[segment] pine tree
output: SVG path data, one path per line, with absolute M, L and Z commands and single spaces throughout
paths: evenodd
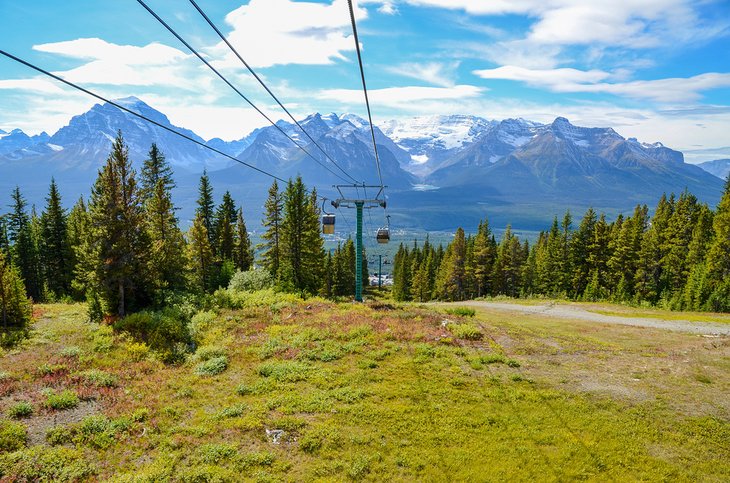
M 10 241 L 8 233 L 8 215 L 0 215 L 0 250 L 8 259 L 11 255 L 10 248 Z
M 215 281 L 213 262 L 214 258 L 207 231 L 202 213 L 198 212 L 194 219 L 193 224 L 188 233 L 187 257 L 188 263 L 188 267 L 191 278 L 191 285 L 197 291 L 204 293 L 211 289 Z
M 161 182 L 165 192 L 170 193 L 172 189 L 176 186 L 173 176 L 173 172 L 172 168 L 165 158 L 164 154 L 160 151 L 155 143 L 153 143 L 148 154 L 148 158 L 144 162 L 140 175 L 140 196 L 144 205 L 148 200 L 152 198 L 157 185 Z
M 9 215 L 8 226 L 9 237 L 11 244 L 12 263 L 18 268 L 20 275 L 24 282 L 26 292 L 33 300 L 40 300 L 42 293 L 42 284 L 39 278 L 38 253 L 30 217 L 27 212 L 27 204 L 18 187 L 16 187 L 12 194 L 13 201 L 12 210 Z
M 405 301 L 410 300 L 410 263 L 408 251 L 401 242 L 393 262 L 393 281 L 392 296 L 397 301 Z
M 25 292 L 25 287 L 19 272 L 17 268 L 10 264 L 5 254 L 0 250 L 0 322 L 2 325 L 3 336 L 0 340 L 0 342 L 13 341 L 11 337 L 6 339 L 6 335 L 11 330 L 22 330 L 26 329 L 31 321 L 32 315 L 32 305 Z
M 200 215 L 202 221 L 208 235 L 209 243 L 215 254 L 217 243 L 214 227 L 214 211 L 215 207 L 213 199 L 213 189 L 210 183 L 210 180 L 207 174 L 207 170 L 206 169 L 200 179 L 199 188 L 199 195 L 197 203 L 196 215 Z
M 589 208 L 586 212 L 581 222 L 577 231 L 573 233 L 570 248 L 570 265 L 572 269 L 571 286 L 570 294 L 574 297 L 581 297 L 590 281 L 591 271 L 588 261 L 589 246 L 594 235 L 595 227 L 597 220 L 597 216 L 593 208 Z
M 233 259 L 237 270 L 245 271 L 250 270 L 253 266 L 253 257 L 250 240 L 244 220 L 242 208 L 239 208 L 237 213 L 235 231 L 235 238 Z
M 67 231 L 67 215 L 61 204 L 61 199 L 55 182 L 52 178 L 45 210 L 41 216 L 41 247 L 40 251 L 45 283 L 49 291 L 57 297 L 65 296 L 70 293 L 71 283 L 73 272 L 73 259 Z
M 91 231 L 91 218 L 83 198 L 81 196 L 69 213 L 67 227 L 68 244 L 71 249 L 70 254 L 72 271 L 71 294 L 74 300 L 80 301 L 84 300 L 90 288 L 91 278 L 93 271 L 93 253 L 87 251 L 93 246 L 89 239 Z
M 281 193 L 279 191 L 277 182 L 275 180 L 268 191 L 268 196 L 265 206 L 265 217 L 262 223 L 266 230 L 261 237 L 263 241 L 258 247 L 263 249 L 262 258 L 262 265 L 271 273 L 273 277 L 278 278 L 281 262 L 281 252 L 280 247 L 283 204 Z
M 696 226 L 701 206 L 698 202 L 696 197 L 685 190 L 675 204 L 674 209 L 667 223 L 665 239 L 662 248 L 663 256 L 661 260 L 662 270 L 662 286 L 666 288 L 669 296 L 678 297 L 683 289 L 689 275 L 690 268 L 688 264 L 689 246 L 692 240 L 693 231 Z
M 151 196 L 145 201 L 145 217 L 147 232 L 150 243 L 149 271 L 153 286 L 158 294 L 158 301 L 164 298 L 164 290 L 181 290 L 185 284 L 184 269 L 186 264 L 185 255 L 185 240 L 179 227 L 170 189 L 170 185 L 160 178 L 154 187 Z
M 712 292 L 709 303 L 709 308 L 718 311 L 730 311 L 730 176 L 728 176 L 723 195 L 717 207 L 713 221 L 714 238 L 707 254 L 707 274 Z
M 437 289 L 440 298 L 444 300 L 462 300 L 465 298 L 466 272 L 465 268 L 466 252 L 466 241 L 464 231 L 460 226 L 456 232 L 454 238 L 447 248 L 440 270 L 441 273 Z
M 136 175 L 128 156 L 128 150 L 120 131 L 113 144 L 112 151 L 106 163 L 100 171 L 93 188 L 89 208 L 92 229 L 87 241 L 92 245 L 88 251 L 93 255 L 93 290 L 99 297 L 106 311 L 120 317 L 124 316 L 129 312 L 147 305 L 151 301 L 152 289 L 148 276 L 149 242 L 144 225 L 144 212 L 136 180 Z
M 659 300 L 664 289 L 662 282 L 662 260 L 664 256 L 664 251 L 667 227 L 674 208 L 674 195 L 668 200 L 664 194 L 658 204 L 648 230 L 643 237 L 639 256 L 638 267 L 635 279 L 636 295 L 639 300 L 645 300 L 655 303 Z
M 557 217 L 554 217 L 552 226 L 545 239 L 545 243 L 538 246 L 536 255 L 537 285 L 539 292 L 551 296 L 556 296 L 561 293 L 563 286 L 564 246 L 564 239 L 559 229 Z
M 316 293 L 321 284 L 321 277 L 324 258 L 324 241 L 321 234 L 315 192 L 310 196 L 305 187 L 300 176 L 293 181 L 289 181 L 284 196 L 284 208 L 281 226 L 281 255 L 280 282 L 285 289 L 310 293 Z
M 235 225 L 237 217 L 235 203 L 230 193 L 227 190 L 223 197 L 222 202 L 219 206 L 216 212 L 214 221 L 215 241 L 216 245 L 214 250 L 221 262 L 233 260 L 233 254 L 235 247 Z

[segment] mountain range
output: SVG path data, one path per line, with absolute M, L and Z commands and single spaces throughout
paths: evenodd
M 475 116 L 454 115 L 420 117 L 382 122 L 374 129 L 393 222 L 401 226 L 434 229 L 454 229 L 457 225 L 472 226 L 485 215 L 498 227 L 510 222 L 522 229 L 543 228 L 552 217 L 569 209 L 579 216 L 589 205 L 612 216 L 631 210 L 636 203 L 655 204 L 662 192 L 679 192 L 686 189 L 714 206 L 722 193 L 724 170 L 730 170 L 730 160 L 720 160 L 698 166 L 685 163 L 682 153 L 658 143 L 649 144 L 619 135 L 611 128 L 583 128 L 560 116 L 548 125 L 522 119 L 490 120 Z M 110 150 L 112 140 L 120 129 L 129 147 L 130 158 L 139 166 L 154 141 L 175 169 L 178 187 L 175 194 L 183 221 L 192 218 L 199 174 L 207 169 L 219 196 L 226 189 L 244 205 L 247 217 L 258 220 L 270 178 L 107 104 L 97 104 L 85 113 L 75 116 L 55 134 L 30 136 L 17 129 L 7 132 L 0 129 L 0 192 L 8 195 L 17 184 L 32 203 L 42 205 L 51 176 L 55 177 L 68 204 L 85 195 Z M 216 138 L 207 141 L 191 131 L 173 125 L 165 115 L 132 96 L 115 102 L 229 155 L 285 179 L 300 174 L 308 185 L 315 185 L 324 196 L 335 197 L 334 184 L 378 183 L 368 122 L 353 114 L 313 114 L 299 121 L 317 145 L 295 125 L 285 121 L 256 130 L 238 140 L 228 141 Z M 335 166 L 318 146 L 340 165 Z

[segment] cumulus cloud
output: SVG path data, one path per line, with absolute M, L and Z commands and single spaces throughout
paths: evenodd
M 371 103 L 392 107 L 416 102 L 436 99 L 443 100 L 473 98 L 480 96 L 487 89 L 469 85 L 457 85 L 449 88 L 435 87 L 423 87 L 413 86 L 397 87 L 369 90 L 368 93 Z M 362 90 L 352 89 L 330 89 L 322 91 L 316 95 L 317 98 L 327 100 L 336 100 L 344 104 L 352 105 L 364 102 Z
M 232 11 L 226 16 L 225 21 L 232 29 L 227 38 L 236 48 L 252 67 L 270 67 L 276 65 L 298 64 L 311 65 L 326 65 L 345 58 L 344 53 L 354 51 L 355 47 L 350 32 L 350 21 L 346 0 L 334 0 L 330 3 L 295 2 L 290 0 L 251 0 L 251 2 Z M 227 63 L 238 65 L 238 61 L 222 42 L 210 52 L 224 55 Z M 363 19 L 367 17 L 367 10 L 358 8 L 356 12 L 356 19 Z
M 428 62 L 426 63 L 405 63 L 386 68 L 386 71 L 406 77 L 421 80 L 437 86 L 446 87 L 450 87 L 455 85 L 456 70 L 459 66 L 459 62 L 444 63 L 438 62 Z
M 513 66 L 504 66 L 494 69 L 476 70 L 474 74 L 485 79 L 495 79 L 519 81 L 534 87 L 543 87 L 553 92 L 570 93 L 606 93 L 634 98 L 648 99 L 660 102 L 688 102 L 695 101 L 701 97 L 701 92 L 730 86 L 730 73 L 706 73 L 687 78 L 672 78 L 649 80 L 639 80 L 624 82 L 602 82 L 611 77 L 609 73 L 598 70 L 585 71 L 569 68 L 564 68 L 545 70 L 536 70 Z

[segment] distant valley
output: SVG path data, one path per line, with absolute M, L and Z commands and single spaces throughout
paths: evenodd
M 553 216 L 569 209 L 578 217 L 589 205 L 612 216 L 631 210 L 636 203 L 653 204 L 663 192 L 680 192 L 686 188 L 713 207 L 720 198 L 724 178 L 730 170 L 730 160 L 724 159 L 696 165 L 685 163 L 682 153 L 658 143 L 650 144 L 623 137 L 610 128 L 582 128 L 561 117 L 547 125 L 521 119 L 489 120 L 475 116 L 455 115 L 423 117 L 380 122 L 375 131 L 393 224 L 403 227 L 446 231 L 460 225 L 473 226 L 486 215 L 496 228 L 510 223 L 524 230 L 543 229 Z M 69 206 L 81 195 L 87 196 L 99 166 L 107 158 L 113 137 L 121 130 L 129 147 L 131 159 L 139 165 L 154 141 L 175 168 L 178 186 L 175 193 L 183 224 L 192 217 L 199 174 L 207 168 L 218 197 L 227 189 L 243 204 L 251 229 L 257 227 L 265 194 L 271 179 L 105 103 L 73 118 L 56 133 L 30 136 L 18 130 L 0 131 L 0 196 L 6 196 L 9 204 L 10 190 L 17 184 L 32 204 L 42 204 L 51 176 L 55 177 Z M 320 162 L 316 162 L 272 126 L 261 128 L 236 141 L 204 140 L 194 132 L 173 126 L 165 115 L 134 97 L 116 101 L 127 107 L 225 153 L 284 178 L 301 174 L 305 182 L 326 196 L 334 196 L 332 185 L 350 180 L 325 157 L 293 123 L 280 121 L 276 124 Z M 299 122 L 351 178 L 371 184 L 377 181 L 368 123 L 356 115 L 312 114 Z M 380 221 L 382 212 L 372 216 Z

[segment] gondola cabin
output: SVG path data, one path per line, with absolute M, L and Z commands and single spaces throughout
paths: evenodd
M 326 214 L 322 216 L 322 228 L 323 234 L 330 234 L 330 235 L 335 233 L 335 215 Z
M 382 227 L 377 230 L 376 237 L 377 242 L 381 244 L 385 244 L 389 243 L 390 239 L 390 235 L 389 228 L 387 227 Z

